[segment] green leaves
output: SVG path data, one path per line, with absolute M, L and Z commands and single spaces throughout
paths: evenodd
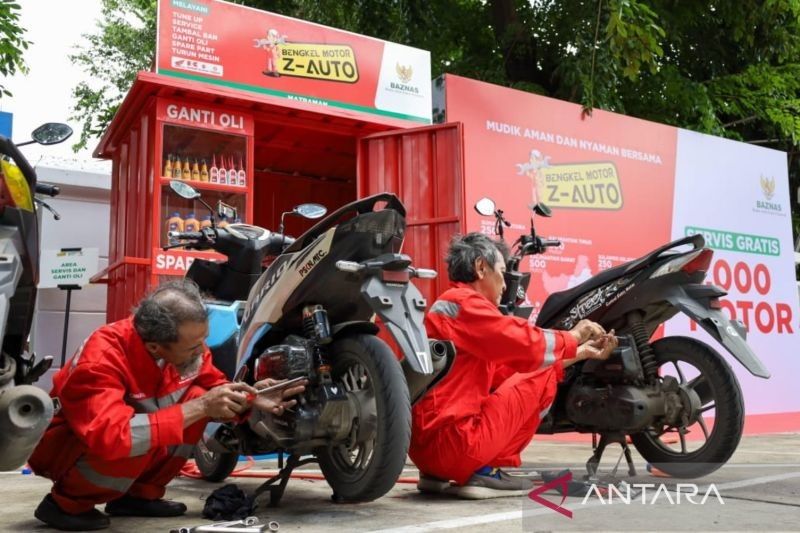
M 73 118 L 82 122 L 80 139 L 72 148 L 76 151 L 87 146 L 89 142 L 99 137 L 108 125 L 139 71 L 149 69 L 155 56 L 156 14 L 156 0 L 103 0 L 103 19 L 97 24 L 97 33 L 83 35 L 86 41 L 69 57 L 73 62 L 81 66 L 91 79 L 72 89 L 75 102 Z
M 612 57 L 622 70 L 622 75 L 629 80 L 636 80 L 642 68 L 647 68 L 652 73 L 656 73 L 659 66 L 658 59 L 664 55 L 663 49 L 658 43 L 665 35 L 665 31 L 657 23 L 658 18 L 656 13 L 644 4 L 635 0 L 608 0 L 608 21 L 605 28 L 605 39 Z
M 23 38 L 25 30 L 19 26 L 19 14 L 20 8 L 19 4 L 6 0 L 0 0 L 0 74 L 5 77 L 19 72 L 26 74 L 28 70 L 23 58 L 23 53 L 31 43 Z M 0 83 L 0 96 L 12 96 L 4 85 Z

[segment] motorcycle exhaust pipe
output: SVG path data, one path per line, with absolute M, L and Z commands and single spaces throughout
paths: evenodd
M 429 374 L 419 374 L 412 369 L 406 360 L 403 360 L 402 366 L 406 379 L 412 405 L 420 399 L 437 383 L 446 376 L 452 366 L 456 353 L 455 347 L 451 341 L 431 339 L 429 345 L 433 367 L 433 372 Z
M 0 471 L 14 470 L 24 465 L 47 428 L 54 414 L 54 404 L 50 396 L 41 389 L 30 385 L 21 385 L 3 390 L 0 394 Z
M 448 350 L 448 343 L 444 341 L 434 339 L 429 341 L 429 345 L 430 351 L 434 365 L 434 372 L 436 369 L 436 364 L 443 358 L 447 356 Z

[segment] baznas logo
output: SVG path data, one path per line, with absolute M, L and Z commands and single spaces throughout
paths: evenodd
M 400 80 L 404 83 L 409 83 L 413 75 L 413 69 L 411 65 L 407 66 L 402 65 L 398 63 L 396 65 L 396 71 Z
M 401 83 L 390 82 L 390 89 L 406 93 L 417 94 L 420 92 L 418 87 L 409 84 L 413 76 L 413 69 L 412 65 L 405 66 L 399 63 L 396 63 L 395 71 Z
M 760 180 L 762 191 L 767 201 L 771 200 L 774 195 L 775 189 L 775 182 L 774 178 L 766 178 L 761 175 Z
M 760 184 L 762 193 L 766 201 L 756 200 L 756 204 L 757 210 L 761 210 L 771 212 L 775 212 L 779 213 L 782 212 L 782 208 L 780 204 L 771 202 L 772 198 L 774 197 L 776 185 L 774 177 L 764 177 L 763 174 L 760 178 Z

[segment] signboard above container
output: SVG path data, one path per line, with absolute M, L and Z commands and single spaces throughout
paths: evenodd
M 384 116 L 424 124 L 431 123 L 430 53 L 426 51 L 351 33 L 218 0 L 159 0 L 156 72 L 163 75 L 204 82 L 261 94 L 274 98 L 335 109 L 348 113 Z

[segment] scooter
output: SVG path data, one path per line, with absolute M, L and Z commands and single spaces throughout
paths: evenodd
M 0 397 L 0 471 L 12 470 L 24 465 L 52 419 L 55 407 L 52 399 L 43 390 L 31 385 L 52 366 L 52 356 L 46 356 L 36 361 L 35 355 L 29 352 L 28 343 L 34 313 L 39 272 L 39 258 L 40 244 L 37 205 L 41 205 L 57 215 L 47 204 L 36 197 L 34 193 L 55 196 L 59 193 L 58 187 L 37 182 L 36 173 L 17 147 L 35 142 L 45 146 L 65 141 L 73 132 L 66 124 L 46 123 L 32 132 L 33 141 L 17 144 L 0 135 L 0 261 Z
M 279 503 L 293 468 L 317 461 L 337 501 L 363 502 L 381 497 L 395 484 L 404 466 L 410 440 L 411 405 L 443 378 L 453 363 L 454 351 L 451 343 L 428 339 L 422 323 L 426 302 L 412 282 L 414 278 L 434 278 L 435 271 L 412 267 L 410 257 L 399 253 L 405 233 L 405 208 L 393 194 L 380 194 L 350 203 L 325 217 L 296 240 L 283 234 L 285 215 L 296 215 L 311 219 L 323 218 L 327 211 L 320 204 L 303 204 L 282 215 L 278 233 L 247 224 L 232 224 L 220 229 L 213 221 L 214 209 L 205 204 L 212 213 L 212 226 L 195 233 L 170 233 L 177 246 L 197 250 L 213 250 L 228 258 L 224 263 L 195 259 L 186 275 L 210 295 L 208 302 L 210 331 L 207 341 L 215 365 L 234 380 L 252 383 L 269 377 L 277 380 L 303 378 L 309 381 L 295 408 L 281 416 L 253 411 L 245 425 L 210 425 L 195 451 L 195 460 L 205 480 L 219 481 L 231 474 L 240 454 L 289 453 L 289 458 L 279 474 L 256 490 L 256 496 L 269 490 L 272 504 Z M 173 180 L 170 185 L 181 197 L 202 202 L 200 194 L 184 182 Z M 399 358 L 377 334 L 376 316 L 397 344 Z M 266 257 L 275 258 L 266 270 L 261 266 Z
M 719 298 L 727 293 L 716 286 L 703 283 L 713 255 L 700 234 L 673 241 L 636 260 L 613 267 L 568 290 L 551 294 L 542 305 L 535 323 L 542 328 L 569 330 L 584 318 L 616 331 L 621 344 L 608 360 L 579 362 L 567 368 L 553 405 L 537 432 L 548 434 L 572 432 L 592 433 L 594 453 L 586 464 L 590 477 L 595 475 L 605 447 L 612 442 L 622 445 L 630 475 L 637 475 L 627 443 L 627 435 L 644 459 L 673 477 L 693 478 L 709 474 L 723 465 L 735 451 L 742 435 L 744 416 L 742 390 L 730 366 L 719 352 L 697 339 L 676 336 L 650 341 L 655 331 L 663 323 L 681 311 L 695 321 L 753 375 L 767 379 L 771 375 L 746 342 L 746 331 L 742 322 L 729 320 L 721 310 Z M 528 319 L 533 309 L 525 300 L 531 274 L 519 271 L 522 259 L 561 245 L 558 240 L 544 239 L 534 230 L 534 215 L 550 217 L 552 213 L 545 204 L 532 206 L 530 234 L 524 234 L 514 243 L 514 250 L 508 261 L 501 311 Z M 495 231 L 501 238 L 508 221 L 490 198 L 482 198 L 474 208 L 482 215 L 495 217 Z M 686 438 L 690 432 L 703 432 L 699 443 Z

